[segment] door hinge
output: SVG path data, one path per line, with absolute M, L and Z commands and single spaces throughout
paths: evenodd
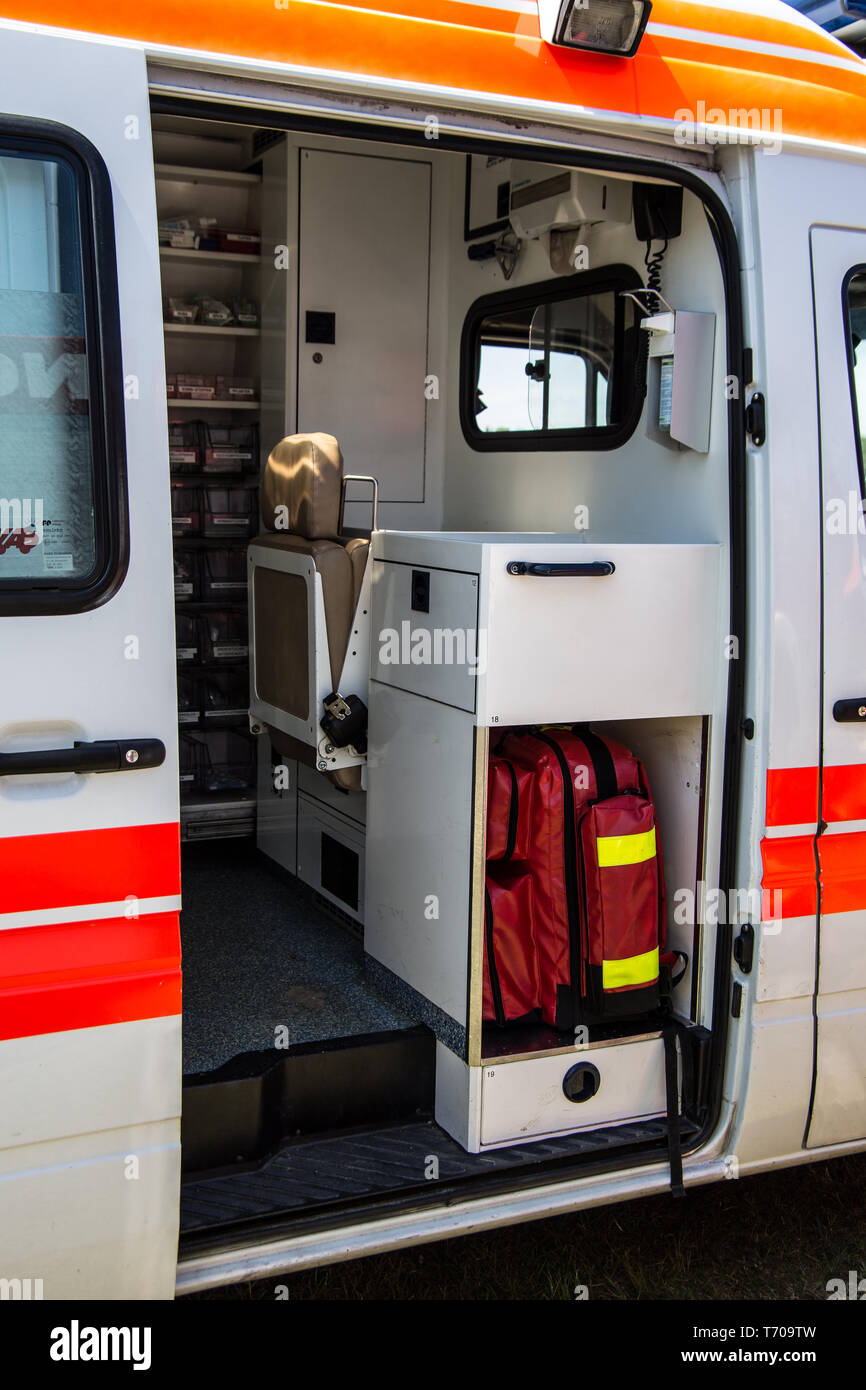
M 748 974 L 752 970 L 754 954 L 755 932 L 754 927 L 750 924 L 744 924 L 739 935 L 735 940 L 733 947 L 734 958 L 743 973 Z
M 745 419 L 747 435 L 754 446 L 759 447 L 765 443 L 766 437 L 766 402 L 762 393 L 756 392 L 752 397 L 746 408 Z

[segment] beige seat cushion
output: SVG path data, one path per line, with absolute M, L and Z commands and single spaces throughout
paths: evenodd
M 357 605 L 369 553 L 370 541 L 362 538 L 352 538 L 346 544 L 346 551 L 351 560 L 353 575 L 353 615 Z

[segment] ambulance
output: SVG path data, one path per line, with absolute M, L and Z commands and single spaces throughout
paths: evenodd
M 4 1298 L 157 1300 L 653 1194 L 685 1194 L 705 1184 L 866 1150 L 866 67 L 850 48 L 777 0 L 156 0 L 139 8 L 85 0 L 4 0 L 0 22 L 0 596 L 4 642 L 0 736 L 0 1286 Z M 519 872 L 523 782 L 503 822 L 493 812 L 495 773 L 521 738 L 562 742 L 575 729 L 597 749 L 625 749 L 652 789 L 653 827 L 598 839 L 605 914 L 619 914 L 626 943 L 593 964 L 606 996 L 668 981 L 645 1009 L 507 1018 L 490 1003 L 495 966 L 519 994 L 525 961 L 495 961 L 492 891 L 540 960 L 542 898 L 559 870 Z M 658 940 L 629 950 L 629 867 L 663 862 Z M 571 944 L 582 980 L 592 974 L 578 918 Z M 559 787 L 561 816 L 576 806 L 572 769 Z

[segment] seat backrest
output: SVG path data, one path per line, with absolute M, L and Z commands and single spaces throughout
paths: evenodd
M 314 762 L 320 704 L 330 690 L 339 690 L 368 556 L 370 542 L 357 538 L 345 540 L 339 536 L 344 461 L 336 438 L 318 433 L 288 436 L 273 449 L 267 461 L 261 485 L 261 521 L 267 529 L 252 542 L 251 634 L 254 657 L 255 687 L 251 694 L 251 710 L 264 718 L 277 748 L 288 738 L 291 743 L 310 750 L 308 760 Z M 312 603 L 308 577 L 313 570 L 320 576 L 323 612 Z M 346 768 L 343 773 L 354 776 L 356 769 Z M 354 670 L 354 683 L 358 687 L 359 672 Z
M 261 517 L 265 530 L 279 534 L 292 533 L 307 540 L 330 540 L 337 543 L 343 470 L 343 458 L 338 442 L 333 436 L 321 433 L 287 436 L 270 452 L 261 485 Z

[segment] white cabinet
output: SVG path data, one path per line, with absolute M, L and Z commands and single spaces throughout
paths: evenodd
M 719 610 L 719 546 L 579 542 L 571 536 L 382 532 L 373 541 L 373 675 L 376 680 L 475 712 L 479 726 L 685 716 L 706 713 L 711 708 L 716 675 L 725 655 L 717 638 Z

